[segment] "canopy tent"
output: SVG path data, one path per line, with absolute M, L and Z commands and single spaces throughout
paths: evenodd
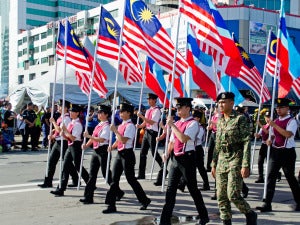
M 25 84 L 19 85 L 10 95 L 10 101 L 14 109 L 20 108 L 29 101 L 30 101 L 39 106 L 45 106 L 50 104 L 49 100 L 53 98 L 52 93 L 54 82 L 55 70 L 55 66 L 50 68 L 49 72 L 40 77 Z M 65 99 L 75 104 L 88 104 L 88 96 L 82 92 L 77 83 L 74 70 L 67 66 L 65 95 Z M 135 83 L 131 85 L 127 85 L 121 74 L 119 72 L 118 83 L 118 95 L 122 97 L 134 105 L 138 105 L 141 87 L 141 83 Z M 100 65 L 107 75 L 108 78 L 105 85 L 108 90 L 107 97 L 106 99 L 101 99 L 96 92 L 92 91 L 92 96 L 91 103 L 94 104 L 100 103 L 106 101 L 110 95 L 114 92 L 116 69 L 112 65 L 105 61 L 101 61 Z M 61 99 L 63 94 L 63 79 L 64 69 L 63 60 L 57 62 L 57 76 L 56 89 L 54 97 L 55 101 Z M 146 105 L 147 101 L 147 93 L 152 92 L 145 86 L 143 93 L 142 104 Z

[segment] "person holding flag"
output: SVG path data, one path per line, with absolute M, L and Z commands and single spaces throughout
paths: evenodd
M 171 220 L 172 214 L 175 204 L 178 185 L 182 176 L 183 176 L 196 207 L 200 217 L 199 224 L 204 225 L 208 223 L 209 221 L 208 213 L 200 191 L 197 186 L 196 172 L 195 143 L 197 133 L 199 129 L 198 123 L 190 114 L 192 107 L 192 98 L 175 98 L 178 116 L 181 118 L 176 123 L 170 116 L 167 120 L 167 124 L 172 130 L 171 136 L 168 145 L 168 153 L 163 155 L 165 163 L 171 154 L 172 156 L 172 163 L 170 167 L 169 179 L 165 199 L 165 203 L 160 218 L 160 225 L 171 225 Z
M 155 154 L 156 140 L 157 135 L 158 137 L 158 129 L 159 129 L 158 125 L 161 115 L 160 109 L 156 104 L 158 96 L 157 95 L 152 93 L 148 93 L 148 103 L 150 107 L 146 112 L 144 117 L 140 112 L 136 115 L 144 121 L 141 125 L 137 125 L 137 128 L 146 128 L 145 130 L 145 134 L 143 138 L 141 146 L 140 159 L 139 170 L 137 179 L 145 179 L 145 175 L 147 156 L 149 148 L 151 148 L 151 151 L 153 158 Z M 159 186 L 162 184 L 163 168 L 163 162 L 161 156 L 157 153 L 155 159 L 159 166 L 160 170 L 158 174 L 157 179 L 154 185 Z
M 137 198 L 142 205 L 139 210 L 146 210 L 151 201 L 147 196 L 145 192 L 140 184 L 137 180 L 135 176 L 134 168 L 135 164 L 135 155 L 133 151 L 133 146 L 135 134 L 135 127 L 131 120 L 133 114 L 134 108 L 132 105 L 123 102 L 120 106 L 120 115 L 122 120 L 123 120 L 122 124 L 117 127 L 115 125 L 111 125 L 110 128 L 116 135 L 116 140 L 114 144 L 108 148 L 109 152 L 116 148 L 119 150 L 115 159 L 112 171 L 112 183 L 110 184 L 110 188 L 107 193 L 105 202 L 108 206 L 106 210 L 101 211 L 105 214 L 112 213 L 116 212 L 116 200 L 119 184 L 120 178 L 124 170 L 126 179 L 132 188 Z
M 272 211 L 272 205 L 271 205 L 275 192 L 276 180 L 279 170 L 282 168 L 291 189 L 296 204 L 294 208 L 295 211 L 300 211 L 300 187 L 295 176 L 295 167 L 296 159 L 295 142 L 294 138 L 296 133 L 297 127 L 297 123 L 294 117 L 291 116 L 289 112 L 290 110 L 289 106 L 290 100 L 286 98 L 277 98 L 276 101 L 277 104 L 276 109 L 277 114 L 279 117 L 273 121 L 271 118 L 269 122 L 271 135 L 271 140 L 267 139 L 267 144 L 271 145 L 270 158 L 268 167 L 267 182 L 267 188 L 266 197 L 262 206 L 256 208 L 262 212 L 268 212 Z

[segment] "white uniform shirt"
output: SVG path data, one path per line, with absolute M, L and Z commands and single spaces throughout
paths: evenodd
M 74 118 L 71 122 L 74 126 L 72 130 L 72 136 L 76 137 L 75 138 L 74 142 L 75 141 L 80 141 L 82 140 L 81 135 L 82 135 L 83 127 L 79 119 L 79 118 L 75 119 L 74 121 Z
M 160 119 L 161 115 L 161 113 L 159 107 L 155 107 L 157 106 L 153 107 L 152 107 L 149 109 L 147 111 L 151 109 L 156 108 L 152 111 L 152 115 L 151 118 L 147 118 L 153 121 L 154 121 L 156 122 L 152 125 L 148 124 L 147 129 L 152 130 L 158 132 L 158 123 Z
M 129 138 L 125 144 L 125 149 L 133 148 L 133 142 L 135 135 L 136 130 L 135 125 L 132 123 L 130 118 L 129 120 L 123 121 L 122 124 L 125 123 L 126 123 L 131 122 L 127 125 L 125 129 L 124 135 L 122 136 Z
M 199 127 L 198 122 L 193 119 L 193 121 L 190 121 L 186 128 L 184 132 L 184 134 L 190 137 L 190 138 L 185 145 L 185 152 L 192 151 L 190 150 L 195 150 L 195 142 L 197 133 L 199 129 Z M 175 142 L 174 137 L 174 132 L 172 132 L 170 138 L 170 142 Z M 185 119 L 179 119 L 182 121 L 186 121 L 191 119 L 192 118 L 191 116 Z
M 110 136 L 110 128 L 109 123 L 106 122 L 108 121 L 103 121 L 98 124 L 100 125 L 101 127 L 103 123 L 107 123 L 107 125 L 103 125 L 105 126 L 101 129 L 97 135 L 98 138 L 102 138 L 106 140 L 105 141 L 101 143 L 99 143 L 99 146 L 108 145 Z

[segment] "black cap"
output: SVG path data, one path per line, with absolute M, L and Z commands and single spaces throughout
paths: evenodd
M 111 115 L 111 106 L 107 105 L 99 105 L 98 108 L 98 114 L 100 112 L 104 112 L 106 114 Z
M 148 95 L 147 99 L 156 99 L 159 97 L 157 95 L 152 93 L 148 93 Z
M 277 98 L 276 101 L 277 107 L 286 107 L 287 106 L 288 107 L 291 102 L 292 101 L 286 98 Z
M 126 103 L 121 103 L 120 105 L 120 109 L 121 113 L 123 111 L 131 112 L 129 113 L 133 114 L 134 108 L 134 106 L 130 104 Z
M 69 101 L 65 100 L 65 107 L 69 109 L 71 104 Z M 63 101 L 61 98 L 57 103 L 58 106 L 62 106 L 63 105 Z
M 76 112 L 80 112 L 81 111 L 81 107 L 80 106 L 76 104 L 72 104 L 71 109 L 70 107 L 69 111 Z
M 176 107 L 186 106 L 188 107 L 192 107 L 192 104 L 193 98 L 185 98 L 181 97 L 180 99 L 179 97 L 174 99 L 176 102 Z
M 230 99 L 234 100 L 235 95 L 233 94 L 235 93 L 229 92 L 223 92 L 218 95 L 216 100 L 218 101 L 222 99 Z
M 198 110 L 193 110 L 192 115 L 194 117 L 202 118 L 200 117 L 202 117 L 202 113 Z

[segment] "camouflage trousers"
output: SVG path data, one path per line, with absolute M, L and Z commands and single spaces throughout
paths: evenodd
M 225 220 L 231 219 L 232 215 L 231 210 L 231 202 L 233 202 L 238 209 L 239 209 L 241 213 L 245 214 L 251 211 L 251 209 L 249 205 L 244 199 L 241 195 L 242 186 L 241 167 L 229 167 L 227 171 L 225 172 L 218 170 L 217 166 L 216 177 L 216 181 L 217 195 L 218 205 L 220 213 L 220 219 Z

